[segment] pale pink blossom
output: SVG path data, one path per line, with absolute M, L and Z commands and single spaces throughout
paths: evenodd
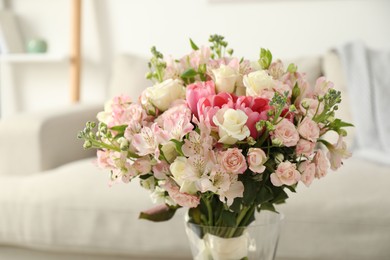
M 153 173 L 155 177 L 156 178 L 162 180 L 163 180 L 167 179 L 170 174 L 169 165 L 166 161 L 161 161 L 154 165 L 152 169 L 153 169 Z
M 98 120 L 106 124 L 110 127 L 117 125 L 125 125 L 131 120 L 132 116 L 133 110 L 129 110 L 129 106 L 132 104 L 129 96 L 125 95 L 121 95 L 115 97 L 111 100 L 105 104 L 104 112 L 99 112 L 97 116 Z
M 230 148 L 225 151 L 219 153 L 219 159 L 221 164 L 227 172 L 235 174 L 240 174 L 244 173 L 247 168 L 247 164 L 245 158 L 240 149 L 236 148 Z
M 288 185 L 289 186 L 296 184 L 300 179 L 300 174 L 298 170 L 296 169 L 296 165 L 288 161 L 284 161 L 279 164 L 275 172 L 271 174 L 270 178 L 273 185 L 276 186 Z
M 96 162 L 98 167 L 104 169 L 109 169 L 113 167 L 112 162 L 110 158 L 110 153 L 112 153 L 108 150 L 97 150 L 97 158 Z
M 185 156 L 189 157 L 197 154 L 200 155 L 204 155 L 209 151 L 212 149 L 213 140 L 211 136 L 207 135 L 202 138 L 200 134 L 199 134 L 195 131 L 191 131 L 188 136 L 189 137 L 184 140 L 184 143 L 182 147 L 182 151 Z
M 201 46 L 199 49 L 194 51 L 190 53 L 189 58 L 190 66 L 196 70 L 197 70 L 201 64 L 207 64 L 208 60 L 209 61 L 211 54 L 211 52 L 210 47 L 206 46 Z M 187 57 L 185 57 L 185 60 L 187 60 Z
M 208 81 L 204 82 L 196 82 L 187 86 L 186 89 L 186 97 L 187 103 L 193 114 L 197 117 L 198 117 L 198 108 L 197 110 L 198 101 L 202 98 L 207 98 L 208 96 L 215 95 L 215 86 L 213 81 Z
M 309 161 L 304 161 L 299 164 L 298 169 L 302 174 L 301 177 L 301 181 L 308 187 L 309 187 L 314 179 L 315 175 L 316 168 L 315 164 Z
M 247 155 L 247 159 L 249 166 L 249 168 L 252 172 L 257 173 L 262 173 L 264 172 L 266 168 L 264 165 L 268 158 L 263 150 L 259 148 L 250 148 L 248 151 Z
M 301 155 L 307 156 L 307 157 L 313 154 L 315 146 L 315 143 L 304 139 L 300 139 L 297 144 L 296 149 L 296 153 L 298 156 Z
M 244 186 L 242 182 L 237 180 L 238 179 L 233 179 L 235 180 L 232 180 L 229 188 L 225 191 L 221 191 L 218 193 L 220 198 L 221 203 L 222 202 L 226 202 L 227 206 L 231 206 L 233 203 L 235 198 L 243 198 Z
M 307 140 L 314 142 L 316 142 L 319 137 L 320 131 L 318 124 L 308 117 L 305 117 L 302 121 L 298 126 L 298 131 L 301 136 Z
M 170 140 L 171 139 L 182 140 L 183 137 L 193 129 L 193 125 L 191 123 L 191 113 L 188 107 L 180 105 L 171 107 L 156 120 L 160 125 L 164 131 L 168 134 Z
M 137 155 L 144 156 L 150 154 L 154 155 L 155 159 L 159 160 L 160 151 L 159 150 L 159 144 L 166 144 L 169 140 L 169 135 L 158 126 L 156 122 L 150 127 L 143 127 L 140 133 L 134 135 L 132 144 L 137 151 Z
M 316 82 L 314 91 L 317 96 L 323 96 L 327 93 L 329 89 L 333 88 L 334 84 L 332 82 L 328 81 L 327 82 L 325 77 L 321 77 L 317 79 Z
M 274 78 L 272 79 L 278 80 L 283 76 L 285 72 L 284 65 L 280 59 L 277 60 L 271 63 L 268 69 L 269 74 Z
M 275 127 L 275 131 L 271 132 L 272 139 L 276 139 L 282 143 L 285 146 L 289 147 L 294 146 L 298 143 L 299 139 L 299 135 L 293 123 L 288 120 L 283 118 Z
M 174 202 L 183 207 L 194 208 L 198 206 L 200 202 L 200 198 L 194 195 L 191 195 L 187 193 L 180 192 L 179 187 L 171 181 L 167 181 L 163 186 L 167 191 L 169 195 L 172 199 Z
M 330 168 L 333 170 L 337 170 L 342 164 L 342 159 L 346 159 L 350 157 L 351 157 L 352 153 L 347 150 L 347 145 L 343 140 L 343 138 L 340 134 L 337 143 L 333 145 L 328 145 L 327 147 L 329 151 L 328 150 L 327 156 L 330 162 Z
M 141 175 L 146 174 L 151 172 L 152 168 L 151 160 L 150 160 L 149 156 L 145 156 L 140 158 L 139 158 L 135 160 L 133 166 L 137 172 L 137 173 Z
M 324 153 L 322 150 L 318 150 L 315 155 L 313 160 L 316 166 L 315 177 L 318 178 L 318 179 L 323 177 L 326 176 L 329 166 L 329 162 Z

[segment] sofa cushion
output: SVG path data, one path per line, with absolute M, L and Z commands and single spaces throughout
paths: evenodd
M 297 259 L 330 259 L 334 260 L 351 259 L 357 260 L 370 259 L 389 259 L 390 252 L 390 193 L 388 186 L 390 182 L 390 167 L 372 163 L 357 156 L 354 156 L 345 161 L 344 165 L 335 172 L 329 172 L 325 179 L 315 180 L 309 189 L 303 185 L 299 185 L 296 193 L 291 194 L 288 202 L 279 208 L 285 215 L 286 220 L 278 252 L 280 256 L 293 256 Z
M 156 223 L 138 219 L 139 212 L 153 206 L 151 202 L 147 191 L 140 187 L 136 181 L 127 185 L 123 184 L 108 186 L 108 172 L 99 170 L 92 162 L 92 158 L 70 164 L 52 171 L 45 172 L 41 174 L 21 177 L 0 177 L 0 244 L 8 244 L 34 248 L 75 252 L 121 254 L 137 256 L 146 256 L 150 258 L 165 257 L 169 259 L 182 258 L 190 255 L 184 228 L 184 210 L 180 211 L 170 222 Z

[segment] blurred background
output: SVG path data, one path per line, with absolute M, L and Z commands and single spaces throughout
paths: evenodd
M 282 0 L 275 1 L 259 0 L 138 0 L 83 0 L 81 11 L 81 42 L 82 64 L 80 102 L 102 102 L 107 99 L 106 89 L 110 76 L 113 59 L 120 53 L 133 53 L 150 57 L 150 47 L 154 45 L 165 54 L 172 54 L 177 58 L 191 49 L 187 41 L 190 37 L 199 44 L 203 43 L 207 44 L 208 36 L 215 33 L 224 35 L 237 56 L 256 58 L 261 47 L 270 49 L 275 56 L 283 59 L 319 55 L 349 41 L 360 40 L 372 48 L 389 49 L 390 35 L 390 2 L 383 0 Z M 41 110 L 71 103 L 69 72 L 69 60 L 71 52 L 73 9 L 71 0 L 33 0 L 3 0 L 2 7 L 12 11 L 16 18 L 20 38 L 25 52 L 30 41 L 39 38 L 47 43 L 46 56 L 42 58 L 18 57 L 2 54 L 1 63 L 1 112 L 3 117 L 17 112 Z

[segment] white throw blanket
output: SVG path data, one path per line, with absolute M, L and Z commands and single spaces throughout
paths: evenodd
M 390 164 L 390 52 L 380 51 L 375 51 L 367 48 L 360 42 L 354 42 L 345 45 L 337 49 L 347 78 L 348 91 L 351 99 L 352 113 L 356 130 L 356 140 L 354 150 L 354 154 L 366 157 L 368 159 L 387 164 Z

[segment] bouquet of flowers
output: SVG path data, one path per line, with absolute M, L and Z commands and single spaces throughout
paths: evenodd
M 347 134 L 344 128 L 352 125 L 334 117 L 341 99 L 340 92 L 333 89 L 333 84 L 322 77 L 317 80 L 314 87 L 309 86 L 304 74 L 298 72 L 296 64 L 289 64 L 286 68 L 280 59 L 273 61 L 271 51 L 261 48 L 259 59 L 255 61 L 234 57 L 223 36 L 213 35 L 209 38 L 210 46 L 199 47 L 190 39 L 192 51 L 180 59 L 165 57 L 153 47 L 151 51 L 153 55 L 148 65 L 151 71 L 145 76 L 153 82 L 153 86 L 145 89 L 139 99 L 134 101 L 125 95 L 116 97 L 105 105 L 105 109 L 97 115 L 99 123 L 89 122 L 79 136 L 85 140 L 84 148 L 97 148 L 97 166 L 111 170 L 111 183 L 122 182 L 127 183 L 137 178 L 142 186 L 150 191 L 152 200 L 159 205 L 153 210 L 146 211 L 140 214 L 141 218 L 157 221 L 169 220 L 180 207 L 188 208 L 189 221 L 204 226 L 245 227 L 255 220 L 255 211 L 267 210 L 276 211 L 275 204 L 284 203 L 288 197 L 286 189 L 294 192 L 299 183 L 309 186 L 315 180 L 326 176 L 329 167 L 334 171 L 342 165 L 342 159 L 350 157 L 343 139 Z M 330 131 L 338 133 L 338 142 L 333 144 L 326 140 L 325 134 Z M 225 237 L 235 237 L 234 233 L 217 235 Z

